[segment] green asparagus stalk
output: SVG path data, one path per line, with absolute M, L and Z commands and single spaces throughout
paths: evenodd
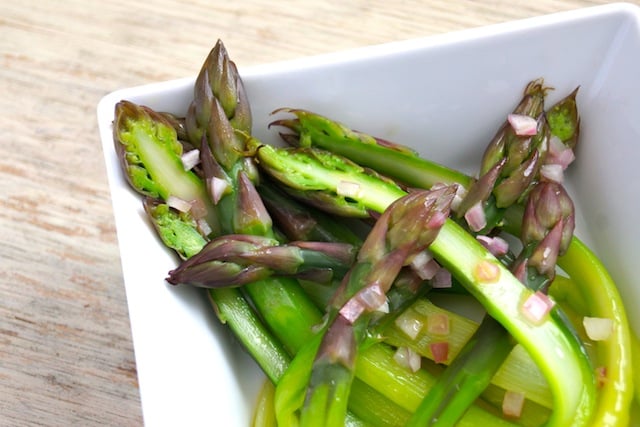
M 467 176 L 457 171 L 420 157 L 418 153 L 408 147 L 353 130 L 343 124 L 333 121 L 326 117 L 303 109 L 280 108 L 273 113 L 292 113 L 296 119 L 283 119 L 275 120 L 269 125 L 282 127 L 292 132 L 280 132 L 281 137 L 292 146 L 305 147 L 315 146 L 332 152 L 348 158 L 365 167 L 375 170 L 383 175 L 394 177 L 401 182 L 410 183 L 416 179 L 415 172 L 419 173 L 421 181 L 429 183 L 421 188 L 428 188 L 437 183 L 459 183 L 466 186 L 470 180 Z M 398 168 L 399 163 L 407 167 Z
M 448 220 L 431 246 L 434 255 L 485 307 L 490 315 L 495 318 L 529 351 L 549 382 L 554 398 L 554 411 L 548 425 L 586 425 L 591 415 L 595 399 L 595 387 L 592 369 L 580 342 L 553 317 L 546 315 L 530 320 L 524 306 L 540 296 L 526 288 L 480 244 L 474 238 L 453 222 Z M 305 151 L 261 146 L 253 148 L 260 167 L 267 173 L 282 180 L 284 184 L 299 185 L 295 181 L 300 169 L 294 167 L 309 164 L 301 157 Z M 388 191 L 387 185 L 373 186 L 370 175 L 360 181 L 357 175 L 350 174 L 350 182 L 356 188 L 369 190 L 356 192 L 351 195 L 357 202 L 373 206 L 389 199 L 397 199 L 397 191 Z M 324 177 L 321 182 L 328 187 L 329 192 L 335 194 L 337 189 L 328 184 L 338 182 L 333 170 L 326 169 L 318 170 L 318 174 Z M 565 357 L 559 359 L 546 357 L 559 349 Z M 274 165 L 278 165 L 275 174 L 270 170 Z M 562 378 L 572 378 L 568 382 Z

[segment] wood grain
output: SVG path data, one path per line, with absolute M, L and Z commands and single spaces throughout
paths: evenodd
M 134 426 L 142 424 L 133 348 L 106 175 L 97 130 L 95 107 L 102 96 L 117 88 L 194 75 L 216 39 L 221 38 L 240 67 L 385 42 L 413 38 L 605 3 L 601 1 L 531 1 L 367 0 L 347 0 L 275 2 L 270 0 L 203 1 L 153 0 L 142 1 L 54 0 L 0 0 L 0 207 L 0 296 L 0 426 Z

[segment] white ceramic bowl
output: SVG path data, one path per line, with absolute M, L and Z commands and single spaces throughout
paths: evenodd
M 267 142 L 276 142 L 276 131 L 266 129 L 272 110 L 283 106 L 306 108 L 339 120 L 354 128 L 412 146 L 431 159 L 474 173 L 484 146 L 518 100 L 527 81 L 540 77 L 556 89 L 549 95 L 549 104 L 580 85 L 578 100 L 582 118 L 582 139 L 568 177 L 570 189 L 579 210 L 577 234 L 597 252 L 612 274 L 629 308 L 640 302 L 635 266 L 640 248 L 640 229 L 635 215 L 640 187 L 640 8 L 615 4 L 432 37 L 244 69 L 239 65 L 254 112 L 254 134 Z M 263 374 L 219 323 L 201 293 L 188 287 L 170 287 L 163 281 L 174 262 L 145 221 L 140 201 L 123 180 L 113 149 L 111 125 L 115 103 L 123 98 L 158 109 L 183 115 L 192 95 L 193 77 L 116 91 L 106 96 L 98 105 L 98 117 L 112 196 L 134 344 L 145 424 L 149 426 L 247 426 Z M 640 315 L 634 309 L 628 312 L 635 333 L 640 333 Z M 194 64 L 195 75 L 201 64 Z

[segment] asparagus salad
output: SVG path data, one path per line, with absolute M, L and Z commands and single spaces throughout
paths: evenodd
M 189 109 L 180 117 L 122 99 L 116 106 L 112 133 L 125 178 L 141 198 L 144 210 L 162 242 L 176 254 L 176 267 L 166 274 L 170 285 L 203 287 L 220 321 L 227 325 L 267 376 L 253 415 L 254 426 L 626 426 L 633 397 L 632 338 L 618 291 L 599 259 L 574 234 L 575 207 L 563 183 L 564 171 L 573 163 L 581 129 L 575 90 L 553 106 L 544 102 L 550 89 L 541 78 L 527 83 L 479 160 L 476 175 L 470 176 L 420 157 L 410 148 L 354 130 L 334 119 L 288 105 L 275 112 L 271 127 L 279 132 L 283 145 L 267 145 L 253 136 L 250 104 L 235 64 L 219 40 L 206 59 L 198 75 Z M 477 318 L 455 309 L 455 300 L 473 301 L 482 311 Z

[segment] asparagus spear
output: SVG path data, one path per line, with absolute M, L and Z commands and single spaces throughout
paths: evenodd
M 185 170 L 182 160 L 182 145 L 178 142 L 176 132 L 172 125 L 161 115 L 148 108 L 123 100 L 116 105 L 113 130 L 115 147 L 125 176 L 131 187 L 143 195 L 158 198 L 181 205 L 182 210 L 190 212 L 192 217 L 199 220 L 206 220 L 206 227 L 201 227 L 203 234 L 216 234 L 220 227 L 216 209 L 209 200 L 205 187 L 195 173 Z
M 272 221 L 254 185 L 258 179 L 257 171 L 250 158 L 245 156 L 246 143 L 250 141 L 251 119 L 250 109 L 242 81 L 222 42 L 218 41 L 205 61 L 195 84 L 193 102 L 188 112 L 185 123 L 192 142 L 199 144 L 204 179 L 208 186 L 210 195 L 218 210 L 222 233 L 244 234 L 275 238 Z M 300 345 L 308 339 L 308 333 L 301 329 L 288 330 L 291 322 L 310 327 L 320 321 L 321 313 L 306 296 L 296 280 L 282 277 L 267 277 L 247 284 L 244 288 L 246 293 L 261 315 L 287 349 L 293 354 Z M 278 298 L 278 304 L 274 305 L 274 298 Z
M 591 415 L 595 399 L 595 388 L 592 370 L 580 342 L 554 318 L 546 315 L 532 321 L 528 317 L 522 302 L 530 303 L 540 296 L 526 288 L 482 246 L 470 235 L 449 219 L 431 246 L 434 255 L 485 307 L 490 315 L 500 322 L 530 353 L 547 378 L 554 396 L 555 406 L 549 425 L 585 425 Z M 299 150 L 260 146 L 253 149 L 263 171 L 279 179 L 286 185 L 297 186 L 296 179 L 302 164 L 307 169 L 309 163 L 300 157 L 305 153 Z M 374 186 L 369 175 L 360 181 L 359 175 L 350 174 L 349 179 L 354 188 L 369 190 L 353 192 L 351 196 L 357 202 L 371 206 L 388 204 L 398 198 L 398 190 L 389 191 L 386 185 Z M 329 162 L 324 162 L 325 168 L 316 172 L 324 178 L 320 182 L 328 187 L 328 192 L 335 194 L 336 190 L 336 172 L 326 168 Z M 562 359 L 552 359 L 546 356 L 559 349 L 564 354 Z M 565 375 L 572 381 L 563 381 Z
M 328 283 L 335 277 L 342 277 L 349 268 L 355 257 L 355 249 L 352 245 L 339 243 L 297 241 L 286 244 L 281 244 L 273 238 L 242 234 L 243 235 L 225 235 L 212 240 L 204 249 L 169 273 L 168 281 L 174 284 L 185 283 L 202 287 L 220 287 L 239 286 L 272 276 L 298 277 L 323 283 Z
M 328 324 L 324 332 L 298 354 L 276 391 L 276 404 L 281 408 L 276 411 L 280 424 L 289 423 L 301 403 L 300 396 L 306 387 L 306 397 L 301 409 L 300 425 L 311 425 L 341 426 L 344 422 L 346 404 L 355 372 L 355 365 L 358 349 L 366 338 L 369 314 L 375 311 L 386 302 L 386 294 L 407 259 L 425 248 L 433 239 L 448 213 L 448 208 L 454 192 L 443 190 L 415 193 L 397 201 L 379 218 L 358 254 L 358 259 L 331 300 Z M 307 386 L 302 388 L 301 378 L 305 379 Z
M 407 264 L 408 260 L 426 248 L 434 239 L 448 214 L 454 191 L 447 189 L 412 193 L 392 203 L 379 219 L 358 253 L 358 259 L 332 301 L 334 318 L 325 332 L 314 361 L 305 403 L 301 415 L 301 425 L 342 426 L 345 408 L 340 408 L 336 403 L 346 400 L 354 374 L 358 348 L 365 340 L 369 318 L 367 314 L 376 310 L 386 302 L 386 295 L 403 265 Z

